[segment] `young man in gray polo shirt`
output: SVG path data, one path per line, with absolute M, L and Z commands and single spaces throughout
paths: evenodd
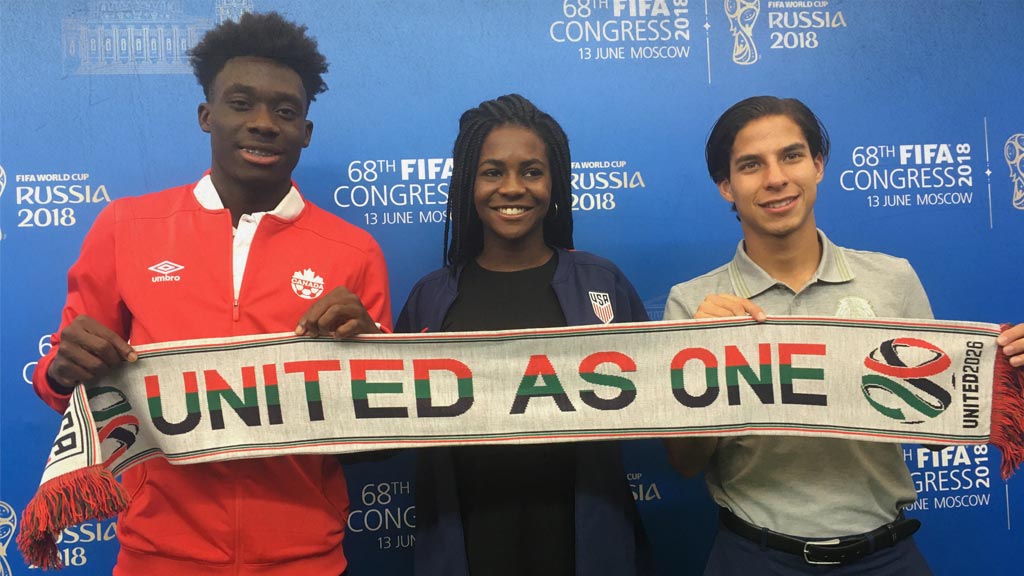
M 673 288 L 666 304 L 665 320 L 748 315 L 763 321 L 765 314 L 866 317 L 932 318 L 927 296 L 915 272 L 906 260 L 888 255 L 837 247 L 817 228 L 813 208 L 829 150 L 828 134 L 816 116 L 798 100 L 761 96 L 741 101 L 722 114 L 705 144 L 708 169 L 722 196 L 735 207 L 744 235 L 730 263 Z M 932 573 L 911 538 L 919 522 L 902 518 L 901 508 L 915 501 L 916 494 L 899 445 L 828 438 L 752 436 L 723 438 L 674 439 L 666 442 L 673 465 L 687 477 L 705 470 L 709 491 L 721 508 L 721 525 L 704 574 L 716 575 L 781 574 L 819 574 L 825 563 L 834 568 L 828 574 L 925 575 Z M 1024 323 L 1003 334 L 998 342 L 1016 367 L 1024 364 Z

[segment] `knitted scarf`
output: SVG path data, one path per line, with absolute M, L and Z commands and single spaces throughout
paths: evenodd
M 276 335 L 168 343 L 137 347 L 139 361 L 125 365 L 100 384 L 75 389 L 46 464 L 39 491 L 24 513 L 18 543 L 27 561 L 44 568 L 60 566 L 54 538 L 67 526 L 116 514 L 128 504 L 114 477 L 133 465 L 157 456 L 181 464 L 293 454 L 331 454 L 383 449 L 480 444 L 517 444 L 659 437 L 758 435 L 822 436 L 874 441 L 943 444 L 993 443 L 1003 451 L 1002 475 L 1007 478 L 1024 458 L 1024 371 L 1012 368 L 994 343 L 1001 326 L 983 323 L 799 317 L 778 317 L 761 324 L 742 318 L 645 323 L 495 332 L 365 336 L 343 342 Z

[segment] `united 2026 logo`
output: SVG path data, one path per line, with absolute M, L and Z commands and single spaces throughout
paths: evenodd
M 87 392 L 92 410 L 93 419 L 97 424 L 99 439 L 103 448 L 102 452 L 108 455 L 103 464 L 107 468 L 126 453 L 136 442 L 140 433 L 140 427 L 138 419 L 129 413 L 132 408 L 125 395 L 114 387 L 95 386 L 90 388 Z
M 862 390 L 867 401 L 878 411 L 888 417 L 909 424 L 922 423 L 921 419 L 911 419 L 920 416 L 933 418 L 944 412 L 949 406 L 952 398 L 949 391 L 933 379 L 951 366 L 951 359 L 944 351 L 927 341 L 916 338 L 901 337 L 885 341 L 865 358 L 864 366 L 873 372 L 862 376 Z

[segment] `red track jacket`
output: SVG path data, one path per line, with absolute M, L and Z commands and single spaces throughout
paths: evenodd
M 386 269 L 382 252 L 369 234 L 308 202 L 292 221 L 266 214 L 255 232 L 237 302 L 232 284 L 232 222 L 229 210 L 208 210 L 199 205 L 191 184 L 144 196 L 116 200 L 101 212 L 84 241 L 79 259 L 68 272 L 68 297 L 62 316 L 61 330 L 80 313 L 96 319 L 136 345 L 177 340 L 291 331 L 314 300 L 299 295 L 310 282 L 291 282 L 296 273 L 322 278 L 324 294 L 341 285 L 360 297 L 371 317 L 389 329 L 391 318 Z M 117 524 L 121 547 L 114 575 L 178 576 L 185 575 L 334 575 L 347 566 L 341 547 L 349 505 L 344 475 L 335 457 L 295 456 L 176 466 L 155 458 L 124 472 L 122 482 L 132 502 Z M 36 394 L 61 413 L 69 400 L 51 389 L 45 375 L 59 346 L 59 332 L 53 336 L 54 347 L 38 364 L 33 377 Z

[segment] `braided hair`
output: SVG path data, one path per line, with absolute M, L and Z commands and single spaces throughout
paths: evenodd
M 540 110 L 526 98 L 517 94 L 511 94 L 481 103 L 478 107 L 466 111 L 460 118 L 460 129 L 453 148 L 453 170 L 449 187 L 444 238 L 444 264 L 454 269 L 479 255 L 483 247 L 483 227 L 474 205 L 474 192 L 480 152 L 486 138 L 494 128 L 507 125 L 521 126 L 535 132 L 545 145 L 551 177 L 551 204 L 543 224 L 544 242 L 550 246 L 567 249 L 573 249 L 573 235 L 570 152 L 567 137 L 559 124 L 548 114 Z

